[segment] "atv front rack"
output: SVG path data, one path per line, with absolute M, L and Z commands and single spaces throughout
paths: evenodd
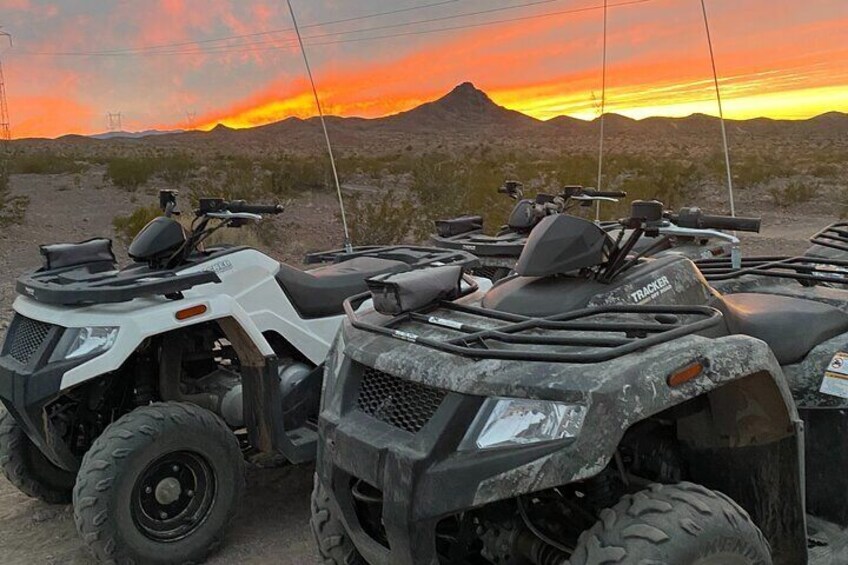
M 747 275 L 792 279 L 796 280 L 803 284 L 831 283 L 836 284 L 848 284 L 848 260 L 844 260 L 820 258 L 805 255 L 789 257 L 759 257 L 743 258 L 741 268 L 733 268 L 729 258 L 714 258 L 695 261 L 695 263 L 707 281 L 713 282 L 730 280 Z
M 380 325 L 362 321 L 351 306 L 369 298 L 370 292 L 347 299 L 344 304 L 346 315 L 354 328 L 468 358 L 573 363 L 596 363 L 611 360 L 640 350 L 712 328 L 722 323 L 722 313 L 716 309 L 704 306 L 674 306 L 612 305 L 593 307 L 547 317 L 531 317 L 452 302 L 443 301 L 419 311 L 402 313 Z
M 341 249 L 306 254 L 304 262 L 307 264 L 338 263 L 360 257 L 375 258 L 400 261 L 406 263 L 415 268 L 445 264 L 461 265 L 465 268 L 471 268 L 479 265 L 479 260 L 468 252 L 457 250 L 444 249 L 433 247 L 396 245 L 398 246 L 364 246 L 354 247 L 351 252 Z
M 848 252 L 848 222 L 836 222 L 826 227 L 811 237 L 810 241 L 812 244 L 835 249 L 842 251 Z
M 181 275 L 173 271 L 165 271 L 117 272 L 113 271 L 93 272 L 85 267 L 76 266 L 71 268 L 29 272 L 23 275 L 17 280 L 16 291 L 21 295 L 29 297 L 46 304 L 61 305 L 79 305 L 99 303 L 115 303 L 126 302 L 140 297 L 160 295 L 172 298 L 180 298 L 181 292 L 202 284 L 222 282 L 216 273 L 207 271 Z

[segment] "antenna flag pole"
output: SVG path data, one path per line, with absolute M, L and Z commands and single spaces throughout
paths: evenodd
M 714 85 L 719 116 L 720 121 L 726 170 L 731 216 L 736 217 L 730 155 L 720 89 L 713 48 L 705 0 L 700 0 L 702 9 L 704 23 L 711 61 Z
M 338 197 L 344 233 L 344 247 L 346 252 L 352 252 L 352 246 L 349 234 L 344 204 L 332 148 L 326 125 L 322 108 L 318 95 L 313 76 L 294 11 L 290 0 L 286 0 L 303 58 L 321 123 L 326 144 Z

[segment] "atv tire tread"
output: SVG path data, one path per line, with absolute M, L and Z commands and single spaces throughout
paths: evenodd
M 322 561 L 322 565 L 366 565 L 364 559 L 360 556 L 347 534 L 340 520 L 333 513 L 330 506 L 330 498 L 316 474 L 314 478 L 314 486 L 311 497 L 311 513 L 310 524 Z
M 569 561 L 569 565 L 609 565 L 616 564 L 653 565 L 666 560 L 655 560 L 651 546 L 684 546 L 702 534 L 712 536 L 710 543 L 723 550 L 735 552 L 748 558 L 751 564 L 772 565 L 769 543 L 744 509 L 726 495 L 693 483 L 683 482 L 673 485 L 652 484 L 645 490 L 623 497 L 615 506 L 601 510 L 599 522 L 580 535 L 576 548 Z M 707 530 L 716 521 L 732 533 L 732 537 L 722 536 L 717 537 Z M 663 554 L 661 549 L 657 555 Z
M 39 477 L 37 470 L 33 468 L 32 459 L 26 455 L 27 449 L 38 449 L 29 439 L 10 413 L 4 409 L 0 408 L 0 466 L 7 480 L 20 491 L 30 497 L 39 499 L 50 504 L 67 504 L 71 502 L 74 477 L 72 473 L 54 467 L 51 471 L 58 475 L 67 474 L 66 485 L 52 484 L 44 477 Z M 52 465 L 42 454 L 36 455 L 42 459 L 42 464 Z
M 226 435 L 232 443 L 232 448 L 237 454 L 241 451 L 235 435 L 219 417 L 207 410 L 192 404 L 176 402 L 158 402 L 134 410 L 110 424 L 94 442 L 84 457 L 74 490 L 74 519 L 78 532 L 99 562 L 120 565 L 134 565 L 143 561 L 122 551 L 116 538 L 116 532 L 109 518 L 108 495 L 115 481 L 115 475 L 119 468 L 118 463 L 161 432 L 163 422 L 170 420 L 180 428 L 192 424 L 200 426 L 211 435 Z M 235 516 L 239 500 L 244 491 L 244 461 L 239 458 L 241 468 L 235 488 L 236 500 L 224 525 L 202 554 L 180 562 L 185 565 L 202 562 L 220 546 L 221 539 Z

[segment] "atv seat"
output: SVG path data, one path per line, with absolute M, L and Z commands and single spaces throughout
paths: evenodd
M 367 291 L 365 279 L 381 274 L 402 272 L 410 269 L 409 265 L 400 261 L 368 257 L 357 257 L 352 259 L 307 271 L 303 271 L 281 263 L 276 279 L 300 315 L 305 318 L 315 318 L 343 314 L 343 302 L 346 298 Z
M 725 318 L 730 332 L 752 336 L 766 342 L 772 350 L 781 366 L 799 362 L 817 345 L 841 333 L 848 331 L 848 314 L 832 306 L 815 301 L 777 295 L 753 293 L 742 293 L 723 296 Z

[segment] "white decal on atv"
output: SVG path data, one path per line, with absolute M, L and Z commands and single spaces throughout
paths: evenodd
M 428 321 L 433 324 L 458 330 L 462 328 L 463 324 L 455 321 L 437 317 L 429 317 Z
M 843 398 L 848 398 L 848 353 L 844 352 L 837 352 L 831 360 L 826 370 L 820 389 L 822 393 Z
M 23 287 L 25 293 L 31 296 L 34 296 L 35 294 L 35 290 L 29 287 Z
M 644 303 L 652 300 L 669 291 L 673 288 L 667 277 L 663 276 L 631 293 L 631 299 L 637 303 Z
M 204 271 L 209 271 L 214 272 L 220 274 L 228 271 L 233 269 L 232 263 L 228 260 L 223 260 L 215 263 L 205 268 Z
M 417 341 L 417 336 L 411 333 L 398 330 L 394 330 L 393 334 L 395 337 L 414 343 Z
M 472 245 L 464 244 L 462 245 L 462 249 L 469 251 L 475 251 L 476 249 L 476 245 Z

